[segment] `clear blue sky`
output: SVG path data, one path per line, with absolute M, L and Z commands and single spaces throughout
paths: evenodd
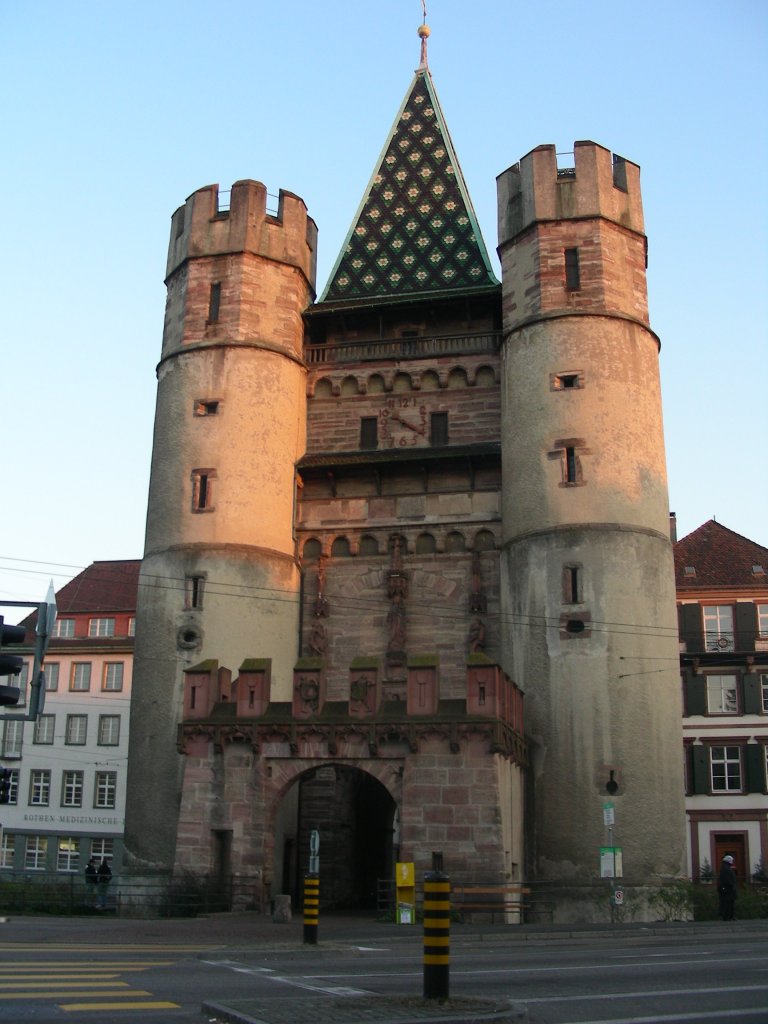
M 205 185 L 254 178 L 301 195 L 320 228 L 318 290 L 327 278 L 419 58 L 420 0 L 294 0 L 290 3 L 117 0 L 0 2 L 0 89 L 5 153 L 0 165 L 4 211 L 0 271 L 2 292 L 3 500 L 0 541 L 0 599 L 42 600 L 50 576 L 57 586 L 94 559 L 141 557 L 164 302 L 163 276 L 171 214 L 191 192 Z M 570 151 L 574 140 L 591 139 L 641 165 L 649 256 L 650 323 L 660 336 L 670 493 L 681 536 L 711 518 L 768 546 L 767 500 L 766 327 L 768 152 L 766 129 L 768 5 L 764 0 L 584 0 L 580 3 L 428 0 L 430 67 L 489 251 L 496 246 L 495 176 L 540 143 Z

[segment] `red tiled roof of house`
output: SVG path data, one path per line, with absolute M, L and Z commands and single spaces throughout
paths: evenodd
M 58 591 L 56 595 L 58 613 L 103 612 L 136 611 L 138 580 L 142 560 L 135 560 L 103 561 L 94 562 Z
M 674 549 L 676 584 L 678 589 L 734 587 L 765 587 L 768 593 L 768 549 L 734 532 L 713 519 L 708 521 L 675 544 Z M 755 566 L 763 567 L 762 575 L 753 571 Z M 696 574 L 686 572 L 686 567 L 694 569 Z

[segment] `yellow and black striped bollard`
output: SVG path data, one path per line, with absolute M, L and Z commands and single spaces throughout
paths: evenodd
M 317 944 L 318 940 L 319 905 L 319 875 L 314 873 L 305 874 L 304 881 L 303 908 L 303 943 L 308 944 Z
M 451 909 L 449 876 L 439 871 L 425 873 L 424 881 L 423 921 L 424 925 L 423 970 L 423 994 L 425 999 L 447 1000 L 449 995 L 450 935 L 450 917 Z

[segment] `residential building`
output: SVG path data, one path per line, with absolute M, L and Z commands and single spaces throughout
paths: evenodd
M 768 865 L 768 549 L 738 534 L 712 519 L 676 543 L 674 547 L 680 635 L 680 658 L 683 686 L 683 735 L 686 769 L 686 807 L 690 873 L 693 878 L 709 877 L 727 853 L 733 855 L 738 879 L 742 881 L 763 873 Z
M 7 716 L 25 712 L 31 666 L 34 618 L 25 621 L 30 630 L 22 682 L 22 699 L 18 707 L 5 708 L 1 734 L 0 766 L 11 771 L 10 802 L 0 807 L 1 824 L 0 869 L 30 875 L 36 872 L 81 873 L 90 856 L 119 863 L 123 837 L 136 598 L 140 561 L 96 561 L 56 593 L 58 616 L 44 663 L 45 699 L 43 710 L 35 722 Z
M 568 166 L 561 165 L 554 145 L 539 146 L 498 176 L 497 191 L 501 282 L 494 273 L 427 63 L 427 25 L 420 26 L 421 58 L 325 288 L 315 297 L 317 229 L 301 197 L 281 190 L 276 209 L 260 181 L 238 180 L 226 202 L 216 185 L 197 190 L 173 215 L 167 265 L 167 305 L 160 361 L 146 537 L 139 592 L 125 847 L 134 892 L 178 871 L 234 879 L 235 901 L 299 891 L 313 832 L 319 833 L 324 897 L 338 905 L 365 905 L 397 861 L 413 862 L 419 875 L 440 862 L 458 882 L 529 882 L 550 900 L 556 921 L 584 920 L 610 913 L 600 850 L 608 843 L 603 804 L 612 802 L 627 896 L 640 918 L 654 889 L 686 870 L 678 692 L 677 633 L 656 336 L 649 325 L 640 167 L 591 141 L 576 142 Z M 327 149 L 341 155 L 355 142 L 354 125 L 344 124 Z

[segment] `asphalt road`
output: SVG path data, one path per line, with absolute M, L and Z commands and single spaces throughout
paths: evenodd
M 127 922 L 80 919 L 28 919 L 3 925 L 0 940 L 0 1021 L 87 1024 L 205 1024 L 218 1014 L 202 1005 L 226 1006 L 241 1016 L 279 1024 L 358 1024 L 359 1020 L 408 1020 L 407 1006 L 423 1003 L 420 929 L 358 922 L 328 926 L 317 948 L 302 946 L 298 928 L 283 929 L 222 918 L 208 922 Z M 451 1002 L 485 999 L 511 1007 L 507 1018 L 536 1024 L 608 1024 L 737 1021 L 741 1024 L 765 1024 L 768 1020 L 768 922 L 754 922 L 755 926 L 667 927 L 591 930 L 453 929 L 450 976 Z M 372 1004 L 370 996 L 384 1016 L 361 1016 L 356 1008 Z M 477 1019 L 477 1013 L 463 1015 L 450 1012 L 454 1024 Z

